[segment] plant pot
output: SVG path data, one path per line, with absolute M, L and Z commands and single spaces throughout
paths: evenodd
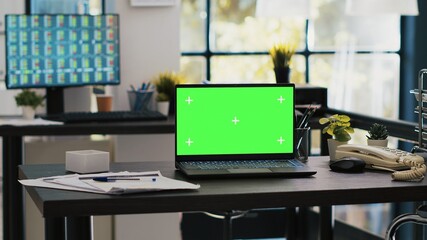
M 22 107 L 23 117 L 25 119 L 30 120 L 34 119 L 35 115 L 35 109 L 34 109 L 30 106 L 24 106 Z
M 289 83 L 290 81 L 290 68 L 288 67 L 284 67 L 282 68 L 274 68 L 275 75 L 276 79 L 276 83 Z
M 344 145 L 344 144 L 348 144 L 348 140 L 347 142 L 341 142 L 334 139 L 327 139 L 328 143 L 328 148 L 330 159 L 331 161 L 336 160 L 335 157 L 336 150 L 337 146 Z
M 367 139 L 367 142 L 368 146 L 374 146 L 387 147 L 388 143 L 388 139 L 380 140 Z
M 163 114 L 164 115 L 168 116 L 169 113 L 170 103 L 169 101 L 160 101 L 158 102 L 157 103 L 157 111 Z

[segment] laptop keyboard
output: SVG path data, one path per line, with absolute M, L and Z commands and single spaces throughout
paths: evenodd
M 296 160 L 247 160 L 243 161 L 241 160 L 239 161 L 187 161 L 181 162 L 182 166 L 188 169 L 216 170 L 221 169 L 247 169 L 268 168 L 275 168 L 298 167 L 303 167 L 304 165 L 300 162 Z

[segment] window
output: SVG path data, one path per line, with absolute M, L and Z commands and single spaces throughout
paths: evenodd
M 284 16 L 280 19 L 255 17 L 256 0 L 182 0 L 181 25 L 181 71 L 192 84 L 207 81 L 214 83 L 275 82 L 274 73 L 268 50 L 275 43 L 295 38 L 300 43 L 297 54 L 294 56 L 291 68 L 291 82 L 303 84 L 307 83 L 328 88 L 328 101 L 329 107 L 380 117 L 397 119 L 399 106 L 399 82 L 401 57 L 400 56 L 400 16 L 386 15 L 364 16 L 352 16 L 345 14 L 345 0 L 311 0 L 311 15 L 308 21 L 300 17 Z M 336 209 L 337 217 L 356 223 L 389 221 L 389 205 L 378 204 L 366 206 L 345 206 Z M 359 226 L 380 234 L 385 231 L 385 227 L 376 223 L 368 226 Z M 353 138 L 355 142 L 366 142 L 366 132 L 357 132 Z M 369 219 L 361 221 L 359 217 L 367 217 Z
M 349 16 L 345 14 L 345 0 L 312 0 L 310 21 L 300 17 L 285 16 L 279 19 L 255 17 L 256 0 L 183 0 L 181 22 L 181 47 L 182 51 L 181 66 L 182 73 L 193 83 L 208 81 L 213 83 L 248 82 L 275 82 L 274 74 L 268 50 L 274 43 L 291 39 L 299 39 L 300 45 L 292 63 L 291 81 L 297 83 L 308 83 L 329 88 L 329 106 L 380 117 L 397 118 L 399 82 L 400 55 L 400 17 L 391 15 L 369 16 Z

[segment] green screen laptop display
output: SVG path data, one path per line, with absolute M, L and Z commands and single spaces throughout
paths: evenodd
M 277 154 L 293 154 L 294 142 L 294 85 L 282 85 L 265 84 L 259 85 L 182 85 L 177 87 L 176 104 L 176 150 L 177 156 L 212 155 Z

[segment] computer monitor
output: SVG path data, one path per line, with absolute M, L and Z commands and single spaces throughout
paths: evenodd
M 49 105 L 53 106 L 59 102 L 63 105 L 62 92 L 64 87 L 69 87 L 91 85 L 116 85 L 120 83 L 119 26 L 119 17 L 115 14 L 97 15 L 45 14 L 19 15 L 13 14 L 5 16 L 6 50 L 6 88 L 11 89 L 36 88 L 47 88 L 47 112 L 63 112 L 63 106 L 56 106 L 49 110 Z

